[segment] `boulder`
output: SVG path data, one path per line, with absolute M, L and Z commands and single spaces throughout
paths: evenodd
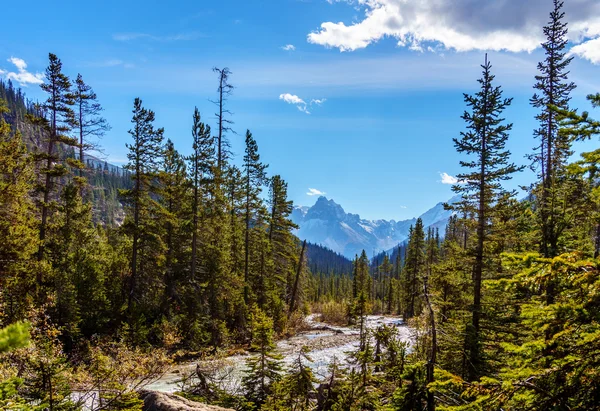
M 235 411 L 231 409 L 210 405 L 204 404 L 188 400 L 178 395 L 146 390 L 140 391 L 140 396 L 144 401 L 143 411 Z

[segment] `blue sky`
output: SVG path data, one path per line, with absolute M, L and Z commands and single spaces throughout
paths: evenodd
M 366 0 L 177 1 L 107 1 L 101 2 L 60 1 L 61 9 L 51 2 L 31 1 L 26 6 L 12 2 L 3 5 L 5 18 L 0 49 L 0 76 L 18 79 L 29 98 L 42 99 L 35 75 L 44 71 L 49 51 L 60 56 L 66 73 L 74 78 L 79 72 L 97 92 L 112 130 L 101 140 L 110 162 L 121 163 L 125 160 L 133 99 L 141 96 L 145 106 L 156 111 L 156 123 L 184 154 L 189 152 L 191 119 L 194 106 L 198 106 L 205 121 L 214 124 L 215 107 L 208 101 L 215 98 L 217 82 L 212 66 L 231 68 L 231 82 L 236 88 L 229 104 L 238 134 L 229 136 L 238 161 L 243 152 L 243 133 L 250 128 L 271 174 L 281 174 L 289 184 L 289 194 L 296 204 L 311 205 L 317 197 L 307 195 L 310 188 L 325 193 L 349 211 L 370 219 L 401 219 L 413 217 L 452 195 L 449 184 L 443 184 L 440 173 L 455 175 L 461 171 L 452 141 L 464 127 L 460 117 L 464 109 L 462 92 L 475 92 L 485 52 L 489 54 L 498 83 L 503 85 L 506 96 L 515 98 L 505 117 L 515 124 L 509 145 L 515 163 L 526 164 L 524 157 L 535 144 L 532 136 L 534 111 L 529 106 L 537 61 L 543 57 L 538 46 L 551 3 L 547 0 L 487 2 L 485 7 L 471 0 L 440 1 Z M 600 5 L 591 0 L 580 0 L 575 8 L 566 7 L 575 58 L 571 66 L 571 77 L 579 86 L 573 97 L 573 106 L 588 110 L 584 95 L 600 91 Z M 533 174 L 527 170 L 509 184 L 513 187 L 531 182 Z M 586 151 L 597 145 L 596 140 L 576 147 Z

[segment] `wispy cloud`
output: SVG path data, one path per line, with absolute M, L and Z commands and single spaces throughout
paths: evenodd
M 442 184 L 453 185 L 457 184 L 459 181 L 457 178 L 445 172 L 441 172 L 440 175 L 441 179 L 440 181 Z
M 126 62 L 122 60 L 118 59 L 106 59 L 108 60 L 99 61 L 84 63 L 86 66 L 95 67 L 116 67 L 133 68 L 136 66 L 132 63 Z
M 309 188 L 307 193 L 306 194 L 306 195 L 311 196 L 321 196 L 326 194 L 326 193 L 314 188 Z
M 139 40 L 146 40 L 162 42 L 185 41 L 195 40 L 203 36 L 197 32 L 180 33 L 172 35 L 155 35 L 147 33 L 133 32 L 126 32 L 124 33 L 117 33 L 112 36 L 113 40 L 118 41 L 125 42 Z
M 309 108 L 315 105 L 321 106 L 327 99 L 312 99 L 308 104 L 301 98 L 295 95 L 288 93 L 283 93 L 285 94 L 280 94 L 279 99 L 285 101 L 286 103 L 295 105 L 300 111 L 305 113 L 310 114 Z
M 406 209 L 409 207 L 402 205 L 398 206 L 400 209 Z
M 298 109 L 299 110 L 306 113 L 306 114 L 310 114 L 310 112 L 308 111 L 306 102 L 302 99 L 296 95 L 295 95 L 288 93 L 283 93 L 285 94 L 280 94 L 279 99 L 285 101 L 286 103 L 295 105 Z
M 296 49 L 296 47 L 295 46 L 291 44 L 287 44 L 287 45 L 281 47 L 282 50 L 289 51 L 295 51 Z
M 8 79 L 18 82 L 20 85 L 25 87 L 31 84 L 42 84 L 44 79 L 44 74 L 39 72 L 35 74 L 27 71 L 27 64 L 23 59 L 15 57 L 11 57 L 7 60 L 11 63 L 16 67 L 17 71 L 13 72 L 4 70 L 0 70 L 0 75 L 4 76 Z

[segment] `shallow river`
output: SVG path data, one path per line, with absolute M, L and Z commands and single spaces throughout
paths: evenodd
M 300 333 L 288 339 L 280 340 L 277 344 L 277 350 L 283 357 L 283 364 L 290 365 L 297 357 L 299 352 L 303 346 L 308 346 L 310 350 L 309 355 L 313 362 L 308 364 L 313 370 L 318 378 L 324 378 L 327 374 L 328 366 L 335 358 L 342 363 L 349 353 L 357 349 L 359 342 L 359 332 L 357 328 L 335 326 L 317 322 L 317 315 L 311 315 L 306 319 L 312 329 Z M 234 355 L 221 360 L 213 361 L 195 361 L 174 367 L 160 379 L 146 387 L 146 389 L 164 392 L 175 392 L 180 390 L 182 385 L 182 376 L 192 374 L 199 363 L 201 367 L 211 367 L 220 369 L 219 381 L 222 388 L 232 393 L 238 390 L 240 382 L 248 355 Z M 411 343 L 411 331 L 403 322 L 401 317 L 389 316 L 367 316 L 367 327 L 373 329 L 382 324 L 397 326 L 398 334 L 402 340 Z

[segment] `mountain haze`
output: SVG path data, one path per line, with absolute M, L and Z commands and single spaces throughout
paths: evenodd
M 416 223 L 417 218 L 399 221 L 391 220 L 364 220 L 357 214 L 346 213 L 341 205 L 337 204 L 334 200 L 321 196 L 312 207 L 300 206 L 295 207 L 292 214 L 292 219 L 299 227 L 296 233 L 300 238 L 316 244 L 320 244 L 351 259 L 364 249 L 369 255 L 389 250 L 407 239 L 410 227 Z M 420 216 L 425 227 L 444 228 L 453 211 L 444 210 L 443 202 L 440 202 Z M 458 200 L 458 197 L 453 197 L 447 203 L 452 203 Z

